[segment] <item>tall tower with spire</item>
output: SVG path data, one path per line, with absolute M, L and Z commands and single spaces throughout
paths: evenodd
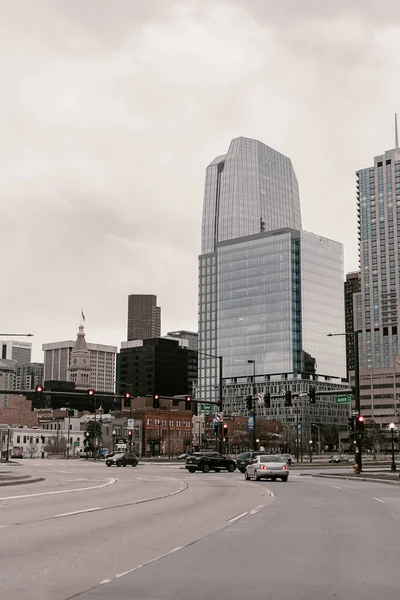
M 76 389 L 86 390 L 90 388 L 92 367 L 90 365 L 90 352 L 88 349 L 85 338 L 84 327 L 81 323 L 78 333 L 76 341 L 70 356 L 70 364 L 68 368 L 68 379 L 75 383 Z

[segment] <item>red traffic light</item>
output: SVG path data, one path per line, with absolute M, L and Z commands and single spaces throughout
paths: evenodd
M 41 385 L 37 385 L 39 386 L 36 386 L 35 390 L 38 394 L 39 393 L 43 392 L 43 387 Z
M 159 400 L 159 394 L 154 394 L 153 398 L 155 399 L 153 400 Z
M 223 426 L 224 430 L 228 429 L 228 425 L 225 423 Z
M 363 423 L 365 420 L 364 416 L 358 416 L 358 422 Z
M 187 402 L 191 402 L 191 397 L 192 396 L 188 395 L 185 397 L 185 401 Z
M 94 391 L 93 389 L 89 389 L 87 392 L 89 396 L 94 396 Z
M 128 399 L 131 398 L 131 394 L 130 392 L 126 392 L 124 396 L 127 400 Z
M 131 438 L 132 438 L 132 432 L 133 434 L 132 430 L 128 430 L 128 437 Z

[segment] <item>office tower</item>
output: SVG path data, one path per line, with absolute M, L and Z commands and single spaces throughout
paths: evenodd
M 27 363 L 17 364 L 16 371 L 16 384 L 15 388 L 18 390 L 30 390 L 34 389 L 38 385 L 43 385 L 43 379 L 44 363 L 34 363 Z
M 4 341 L 0 340 L 0 344 L 1 352 L 0 359 L 14 360 L 19 364 L 23 363 L 27 363 L 31 362 L 32 343 L 27 342 L 23 342 L 11 340 Z
M 197 351 L 198 347 L 198 332 L 192 332 L 184 330 L 178 330 L 180 331 L 168 332 L 166 337 L 186 340 L 188 349 Z
M 157 296 L 144 294 L 133 294 L 128 296 L 128 317 L 127 340 L 142 340 L 160 337 L 161 333 L 161 308 L 157 306 Z
M 343 262 L 343 246 L 339 243 L 302 230 L 297 180 L 290 159 L 257 141 L 240 138 L 232 141 L 228 153 L 215 159 L 207 169 L 202 226 L 202 253 L 199 259 L 199 369 L 198 398 L 205 401 L 218 399 L 218 362 L 208 355 L 223 356 L 224 410 L 245 414 L 245 396 L 252 393 L 252 380 L 255 370 L 257 391 L 265 391 L 288 388 L 296 392 L 306 392 L 311 385 L 322 390 L 349 387 L 342 380 L 345 376 L 344 337 L 328 337 L 327 333 L 344 333 Z M 328 404 L 322 400 L 310 415 L 314 422 L 343 422 L 349 409 L 332 408 L 335 421 L 328 420 Z M 282 414 L 278 405 L 276 414 L 260 406 L 260 413 L 275 417 Z
M 383 426 L 398 419 L 400 380 L 400 360 L 398 344 L 398 319 L 400 304 L 399 254 L 400 244 L 400 151 L 396 137 L 396 147 L 374 158 L 374 165 L 357 171 L 358 236 L 361 283 L 361 291 L 355 294 L 356 317 L 355 328 L 359 333 L 361 409 L 366 418 L 371 418 Z
M 90 377 L 90 383 L 89 387 L 99 391 L 111 393 L 115 391 L 115 380 L 117 347 L 108 345 L 89 343 L 88 341 L 87 346 L 89 351 L 91 372 Z M 73 340 L 67 340 L 58 342 L 43 344 L 42 349 L 44 352 L 44 382 L 49 381 L 71 381 L 68 369 L 71 362 L 71 354 L 76 342 Z
M 188 349 L 185 339 L 154 338 L 145 340 L 134 340 L 121 343 L 121 351 L 119 355 L 117 377 L 119 392 L 123 394 L 128 390 L 134 396 L 144 396 L 156 393 L 163 396 L 168 396 L 193 394 L 193 385 L 197 378 L 197 362 L 198 358 L 197 351 Z
M 346 338 L 346 368 L 348 377 L 350 376 L 350 372 L 354 370 L 355 365 L 354 358 L 354 338 L 350 335 L 354 330 L 354 295 L 360 291 L 361 287 L 360 271 L 347 273 L 344 285 L 345 319 L 345 331 L 347 335 Z

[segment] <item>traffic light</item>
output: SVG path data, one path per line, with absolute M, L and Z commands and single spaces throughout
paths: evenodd
M 126 392 L 124 395 L 124 407 L 126 407 L 130 408 L 131 402 L 131 396 L 130 392 Z
M 128 438 L 131 439 L 132 439 L 132 435 L 133 433 L 131 429 L 129 429 L 128 432 Z
M 37 385 L 35 388 L 34 399 L 34 407 L 37 408 L 41 408 L 42 406 L 43 392 L 43 388 L 41 385 Z
M 354 430 L 354 417 L 350 417 L 349 419 L 348 417 L 348 430 L 349 432 L 353 432 Z
M 192 402 L 191 395 L 190 397 L 189 395 L 185 397 L 185 410 L 191 410 L 191 400 Z
M 225 441 L 228 436 L 228 426 L 225 422 L 223 425 L 223 441 Z
M 357 418 L 357 429 L 361 434 L 364 430 L 364 426 L 365 420 L 364 416 L 359 415 Z
M 270 408 L 271 406 L 271 394 L 268 392 L 264 394 L 264 403 L 266 408 Z
M 250 411 L 253 409 L 253 400 L 252 396 L 247 396 L 246 401 L 247 410 Z
M 40 395 L 43 391 L 43 387 L 41 385 L 37 385 L 35 389 L 36 394 Z
M 310 404 L 315 404 L 316 402 L 316 391 L 315 387 L 310 387 L 309 390 L 309 400 Z
M 160 404 L 159 399 L 160 399 L 159 394 L 154 394 L 153 397 L 153 408 L 155 409 L 159 409 Z
M 93 389 L 89 389 L 88 388 L 87 393 L 89 397 L 93 397 L 94 395 L 94 391 Z
M 287 390 L 285 393 L 285 407 L 291 407 L 292 405 L 292 394 L 290 390 Z

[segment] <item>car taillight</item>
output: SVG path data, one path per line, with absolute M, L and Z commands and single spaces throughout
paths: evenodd
M 267 470 L 267 467 L 263 464 L 261 464 L 260 467 L 261 470 Z
M 287 464 L 283 465 L 282 469 L 284 470 L 288 470 L 288 466 L 286 465 Z

